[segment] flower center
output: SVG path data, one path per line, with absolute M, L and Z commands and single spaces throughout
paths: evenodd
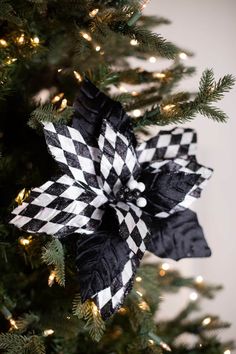
M 135 202 L 137 206 L 141 208 L 145 207 L 147 203 L 146 199 L 141 196 L 145 189 L 145 187 L 144 183 L 136 181 L 137 180 L 131 179 L 127 184 L 127 185 L 122 187 L 117 194 L 117 198 L 119 201 L 128 202 Z

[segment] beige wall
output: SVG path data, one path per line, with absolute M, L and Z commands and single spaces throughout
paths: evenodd
M 214 301 L 206 301 L 203 305 L 203 311 L 218 314 L 225 320 L 229 321 L 233 324 L 230 330 L 221 332 L 220 336 L 225 339 L 231 338 L 236 339 L 236 218 L 235 210 L 236 196 L 236 161 L 235 157 L 236 133 L 236 98 L 234 89 L 224 100 L 220 105 L 230 116 L 229 124 L 216 124 L 202 117 L 197 118 L 194 123 L 188 125 L 196 128 L 199 136 L 199 142 L 198 155 L 199 161 L 215 169 L 214 176 L 205 191 L 202 198 L 194 205 L 213 251 L 213 255 L 210 259 L 198 260 L 185 260 L 173 265 L 181 269 L 187 275 L 196 275 L 201 274 L 209 282 L 223 284 L 225 288 Z M 173 24 L 169 26 L 164 26 L 158 29 L 165 37 L 186 48 L 192 50 L 196 53 L 195 58 L 188 60 L 188 64 L 196 66 L 199 73 L 193 78 L 187 80 L 180 86 L 186 90 L 196 90 L 201 72 L 206 68 L 213 68 L 217 77 L 229 72 L 236 76 L 236 0 L 151 0 L 145 13 L 162 15 L 172 20 Z M 187 295 L 184 291 L 178 299 L 176 294 L 168 300 L 168 306 L 164 304 L 161 316 L 169 316 L 184 302 Z M 160 63 L 152 64 L 147 62 L 146 67 L 154 70 L 160 67 Z

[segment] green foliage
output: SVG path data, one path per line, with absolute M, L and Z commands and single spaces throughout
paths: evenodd
M 64 287 L 65 285 L 65 269 L 64 252 L 63 247 L 61 243 L 58 239 L 54 239 L 48 243 L 45 247 L 43 247 L 42 255 L 42 259 L 44 263 L 45 263 L 49 266 L 53 266 L 53 268 L 55 275 L 55 279 L 59 285 Z
M 105 329 L 105 324 L 102 319 L 100 314 L 96 306 L 92 300 L 87 300 L 87 301 L 83 303 L 81 302 L 81 298 L 79 294 L 77 294 L 73 302 L 73 312 L 74 316 L 76 316 L 80 319 L 84 319 L 86 322 L 86 328 L 88 329 L 89 333 L 94 341 L 100 341 Z
M 45 348 L 40 338 L 36 336 L 32 336 L 28 337 L 14 334 L 7 333 L 5 334 L 0 334 L 0 349 L 1 349 L 7 354 L 44 354 L 46 353 Z

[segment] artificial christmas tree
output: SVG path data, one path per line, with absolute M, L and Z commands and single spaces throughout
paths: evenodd
M 203 73 L 197 94 L 176 91 L 176 86 L 183 77 L 193 74 L 194 68 L 184 66 L 180 58 L 190 54 L 150 31 L 150 27 L 168 23 L 167 19 L 142 16 L 142 10 L 148 1 L 47 1 L 4 1 L 0 2 L 1 85 L 0 90 L 2 119 L 1 138 L 1 191 L 2 197 L 1 218 L 1 265 L 0 300 L 1 324 L 0 349 L 7 353 L 159 353 L 171 350 L 176 353 L 228 353 L 233 343 L 222 343 L 207 331 L 228 326 L 211 314 L 189 320 L 189 315 L 198 308 L 198 299 L 201 295 L 210 298 L 219 287 L 209 286 L 199 277 L 195 279 L 183 279 L 177 272 L 169 270 L 167 263 L 155 265 L 144 264 L 136 271 L 146 248 L 161 257 L 175 258 L 209 256 L 210 251 L 194 213 L 187 209 L 191 201 L 198 198 L 212 171 L 198 164 L 195 157 L 196 135 L 191 129 L 176 128 L 169 131 L 162 131 L 155 137 L 141 144 L 136 140 L 139 132 L 146 134 L 145 126 L 181 123 L 192 119 L 199 113 L 217 121 L 226 121 L 227 115 L 212 105 L 232 87 L 234 80 L 229 74 L 216 82 L 210 69 Z M 183 286 L 192 288 L 189 305 L 170 321 L 155 323 L 155 317 L 163 292 L 174 292 Z M 159 72 L 148 72 L 141 68 L 130 69 L 128 59 L 133 56 L 143 60 L 172 59 L 171 67 Z M 189 346 L 178 341 L 182 333 L 191 333 L 196 337 Z M 49 156 L 43 135 L 43 129 L 49 149 L 59 165 Z M 9 225 L 9 219 L 19 230 Z

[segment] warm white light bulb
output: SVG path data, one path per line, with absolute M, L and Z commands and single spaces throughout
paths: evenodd
M 203 281 L 203 277 L 200 275 L 195 278 L 195 282 L 198 284 L 201 284 Z
M 149 62 L 152 63 L 156 63 L 157 60 L 156 57 L 153 56 L 149 58 Z
M 131 45 L 133 46 L 137 46 L 138 45 L 138 41 L 136 39 L 132 39 L 130 42 Z
M 163 270 L 168 271 L 170 269 L 170 265 L 167 263 L 163 263 L 161 266 L 161 267 Z
M 199 297 L 197 292 L 192 292 L 189 296 L 190 300 L 192 301 L 196 301 L 198 298 Z
M 183 60 L 187 60 L 188 59 L 188 55 L 186 53 L 182 52 L 180 53 L 179 54 L 179 58 Z
M 211 322 L 212 321 L 210 317 L 206 317 L 202 322 L 202 325 L 205 326 L 209 325 Z
M 137 118 L 141 116 L 141 110 L 137 109 L 136 108 L 133 112 L 134 117 L 138 117 Z

